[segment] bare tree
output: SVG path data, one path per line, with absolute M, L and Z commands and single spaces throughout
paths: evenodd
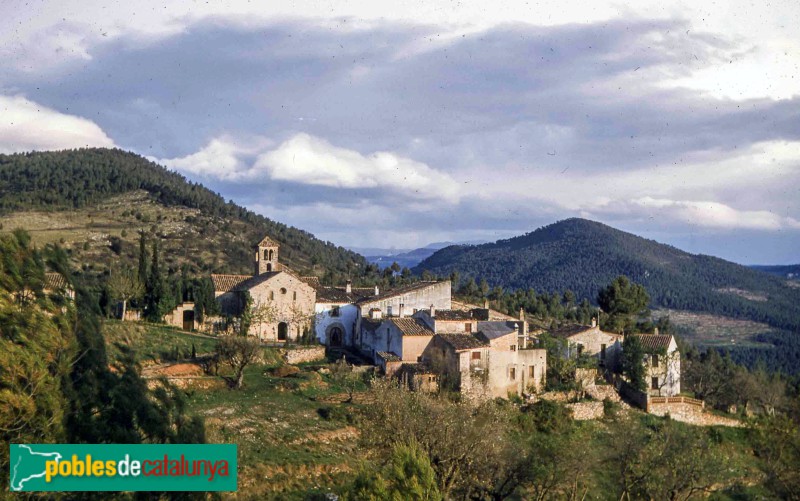
M 234 373 L 232 380 L 234 388 L 241 388 L 243 383 L 244 370 L 248 366 L 259 361 L 262 354 L 260 342 L 256 339 L 245 336 L 239 336 L 228 335 L 220 337 L 216 347 L 216 355 L 221 363 L 225 363 L 233 369 Z

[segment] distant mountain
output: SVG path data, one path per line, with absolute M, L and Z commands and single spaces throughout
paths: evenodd
M 436 251 L 449 246 L 456 245 L 468 245 L 480 243 L 485 243 L 482 241 L 464 241 L 462 242 L 438 242 L 432 243 L 420 248 L 404 251 L 368 253 L 366 259 L 371 263 L 376 264 L 383 268 L 390 266 L 395 262 L 402 267 L 412 268 L 425 259 L 433 255 Z
M 752 265 L 751 268 L 788 279 L 796 280 L 800 280 L 800 264 L 795 264 L 793 265 Z
M 130 262 L 137 251 L 137 232 L 141 229 L 160 236 L 165 259 L 170 267 L 188 266 L 190 272 L 209 272 L 252 273 L 252 245 L 266 235 L 281 243 L 281 260 L 299 272 L 320 274 L 324 271 L 344 277 L 354 269 L 365 269 L 367 262 L 361 255 L 316 238 L 308 232 L 276 222 L 225 200 L 218 194 L 138 155 L 116 149 L 79 149 L 54 152 L 35 152 L 0 156 L 0 231 L 10 231 L 17 227 L 29 230 L 37 243 L 61 242 L 70 251 L 75 264 L 82 268 L 101 271 L 122 261 Z
M 652 299 L 653 306 L 711 313 L 763 322 L 778 328 L 800 331 L 800 289 L 775 276 L 710 256 L 689 254 L 674 247 L 636 236 L 593 221 L 575 218 L 558 222 L 521 236 L 482 245 L 459 245 L 442 248 L 413 268 L 416 274 L 426 270 L 442 276 L 457 270 L 463 278 L 468 276 L 507 288 L 533 288 L 539 292 L 571 289 L 579 298 L 584 297 L 594 301 L 600 288 L 605 286 L 617 276 L 623 274 L 646 287 Z

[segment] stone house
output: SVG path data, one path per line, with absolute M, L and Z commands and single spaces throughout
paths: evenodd
M 519 326 L 505 322 L 483 322 L 483 330 L 471 334 L 437 333 L 432 339 L 422 356 L 422 362 L 440 376 L 440 385 L 447 386 L 471 398 L 506 398 L 510 394 L 522 395 L 538 392 L 543 386 L 546 369 L 546 349 L 518 349 L 519 337 Z
M 420 361 L 423 352 L 434 335 L 434 331 L 420 319 L 408 317 L 376 318 L 373 310 L 373 318 L 363 319 L 362 326 L 364 333 L 362 339 L 361 352 L 372 359 L 376 365 L 380 365 L 385 371 L 385 364 L 380 359 L 386 360 L 388 356 L 395 356 L 402 362 L 407 362 L 415 363 Z
M 652 396 L 669 397 L 678 395 L 680 391 L 681 366 L 680 355 L 675 338 L 671 335 L 662 335 L 657 334 L 636 334 L 640 341 L 644 352 L 643 362 L 647 368 L 646 379 L 648 387 L 648 394 Z
M 562 327 L 551 332 L 552 336 L 567 341 L 564 356 L 572 358 L 584 355 L 596 358 L 600 366 L 611 366 L 621 353 L 621 343 L 624 336 L 613 333 L 602 331 L 597 324 L 596 319 L 592 319 L 592 326 L 578 325 L 570 325 Z
M 283 342 L 297 340 L 306 332 L 310 331 L 315 310 L 316 292 L 312 279 L 301 277 L 279 262 L 279 245 L 267 236 L 255 246 L 255 276 L 231 275 L 211 275 L 216 299 L 219 304 L 223 316 L 239 317 L 244 309 L 244 292 L 248 292 L 252 300 L 251 310 L 252 320 L 248 333 L 264 341 L 273 342 Z

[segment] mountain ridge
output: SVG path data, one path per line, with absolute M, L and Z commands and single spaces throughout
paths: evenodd
M 778 328 L 800 331 L 800 291 L 777 277 L 711 256 L 689 253 L 672 246 L 626 232 L 595 221 L 571 217 L 519 236 L 479 245 L 446 247 L 438 251 L 414 268 L 415 273 L 430 272 L 444 276 L 457 270 L 462 276 L 488 280 L 489 285 L 545 291 L 571 289 L 580 297 L 594 301 L 600 288 L 605 286 L 618 275 L 625 275 L 646 287 L 654 306 L 712 313 L 764 322 Z M 766 297 L 767 301 L 755 301 L 747 297 Z

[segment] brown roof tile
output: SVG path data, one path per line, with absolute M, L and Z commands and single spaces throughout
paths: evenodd
M 212 274 L 211 279 L 213 283 L 215 291 L 220 292 L 227 292 L 232 290 L 238 286 L 241 283 L 251 278 L 251 275 L 242 275 L 220 274 Z
M 257 245 L 256 243 L 256 247 L 275 247 L 279 246 L 279 243 L 272 239 L 268 236 L 265 236 Z
M 384 360 L 388 362 L 397 361 L 401 361 L 401 358 L 395 354 L 390 352 L 389 352 L 380 351 L 376 354 Z
M 409 318 L 392 318 L 387 320 L 394 323 L 403 334 L 407 336 L 433 336 L 434 332 L 425 324 L 420 319 L 414 318 Z
M 488 343 L 470 334 L 437 334 L 438 337 L 447 344 L 451 346 L 456 351 L 467 350 L 481 348 L 489 346 Z
M 636 334 L 635 336 L 639 338 L 643 348 L 647 352 L 661 351 L 668 349 L 672 338 L 672 336 L 668 335 L 642 334 Z

